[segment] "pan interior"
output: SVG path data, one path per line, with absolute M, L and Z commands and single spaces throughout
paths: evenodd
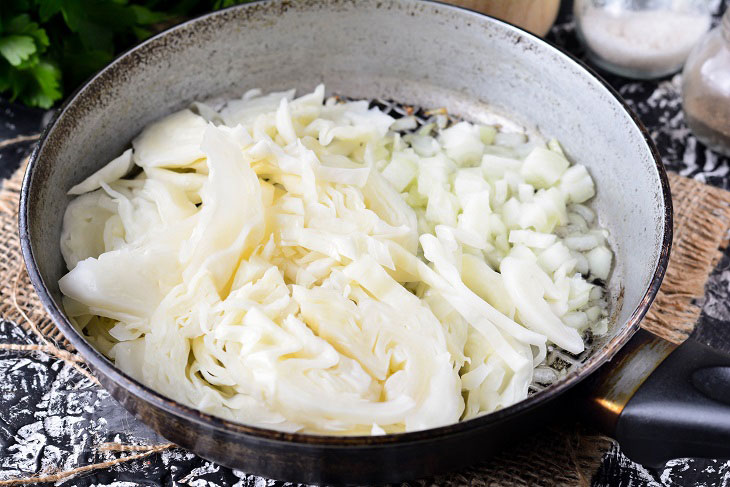
M 202 98 L 239 96 L 250 87 L 273 91 L 296 87 L 301 94 L 323 81 L 330 92 L 357 98 L 391 100 L 423 107 L 446 107 L 450 113 L 470 121 L 487 121 L 505 113 L 519 124 L 561 141 L 569 160 L 586 165 L 596 182 L 597 194 L 593 204 L 602 226 L 608 229 L 616 263 L 608 284 L 614 325 L 605 336 L 595 337 L 584 353 L 576 357 L 556 349 L 549 353 L 548 364 L 557 371 L 557 381 L 570 381 L 577 366 L 604 361 L 627 336 L 626 326 L 634 312 L 640 307 L 660 265 L 665 231 L 665 198 L 660 170 L 644 134 L 618 99 L 605 86 L 574 61 L 541 40 L 493 19 L 441 4 L 411 0 L 385 0 L 381 2 L 354 2 L 343 0 L 289 2 L 283 1 L 261 2 L 223 11 L 184 24 L 147 42 L 118 59 L 76 94 L 51 126 L 35 158 L 26 200 L 27 237 L 39 276 L 50 297 L 47 304 L 64 331 L 82 340 L 63 316 L 57 280 L 66 272 L 58 246 L 64 210 L 69 200 L 66 191 L 120 153 L 141 128 L 160 117 Z M 554 381 L 533 384 L 533 393 L 542 390 Z

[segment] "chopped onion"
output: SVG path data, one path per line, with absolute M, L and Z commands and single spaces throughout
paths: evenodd
M 608 325 L 607 296 L 586 278 L 607 280 L 613 262 L 606 231 L 597 228 L 595 214 L 585 204 L 596 192 L 586 167 L 569 163 L 558 143 L 463 121 L 450 125 L 444 109 L 428 113 L 428 123 L 419 129 L 416 116 L 394 119 L 363 101 L 342 102 L 325 96 L 324 85 L 311 93 L 295 99 L 293 90 L 265 95 L 255 89 L 217 110 L 201 102 L 154 122 L 133 140 L 132 147 L 68 192 L 77 196 L 66 209 L 60 245 L 69 272 L 59 282 L 67 315 L 95 346 L 131 376 L 175 400 L 231 420 L 279 430 L 331 434 L 383 434 L 431 428 L 482 415 L 526 398 L 531 380 L 553 381 L 544 365 L 549 343 L 580 354 L 583 331 L 604 332 Z
M 591 274 L 599 279 L 607 280 L 609 274 L 611 269 L 612 258 L 612 254 L 610 250 L 603 246 L 596 247 L 586 254 L 588 261 Z

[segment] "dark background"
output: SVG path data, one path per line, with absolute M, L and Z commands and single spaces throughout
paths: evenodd
M 108 396 L 106 392 L 92 385 L 58 360 L 44 355 L 0 351 L 0 480 L 24 476 L 56 466 L 64 470 L 85 464 L 117 458 L 119 454 L 96 454 L 91 446 L 108 441 L 137 441 L 154 439 L 155 435 L 137 422 Z M 719 187 L 730 188 L 730 161 L 709 151 L 692 137 L 682 118 L 680 93 L 681 75 L 675 75 L 652 81 L 632 81 L 601 72 L 629 103 L 650 131 L 668 169 Z M 109 468 L 87 473 L 58 484 L 64 485 L 124 487 L 141 485 L 156 486 L 188 485 L 201 486 L 282 487 L 289 484 L 259 478 L 218 466 L 182 450 L 175 449 Z M 659 471 L 650 471 L 628 460 L 615 446 L 604 458 L 592 481 L 593 486 L 658 486 L 681 485 L 730 486 L 730 462 L 715 460 L 675 460 Z M 730 326 L 730 251 L 712 275 L 702 304 L 703 310 L 701 321 Z M 28 108 L 0 99 L 0 142 L 22 135 L 38 134 L 51 113 Z M 571 2 L 563 1 L 559 19 L 547 38 L 579 58 L 584 54 L 575 36 Z M 34 140 L 0 145 L 0 177 L 9 177 L 32 147 Z M 0 322 L 0 342 L 32 343 L 33 339 L 12 323 Z M 729 0 L 709 0 L 719 15 Z M 420 481 L 403 485 L 433 485 L 432 481 Z M 551 485 L 550 479 L 545 479 L 545 485 Z

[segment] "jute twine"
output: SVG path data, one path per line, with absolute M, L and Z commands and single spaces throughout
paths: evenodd
M 690 333 L 702 310 L 695 302 L 703 296 L 706 280 L 721 256 L 730 222 L 730 193 L 671 173 L 670 180 L 674 202 L 674 242 L 669 267 L 660 292 L 651 310 L 642 323 L 643 327 L 675 343 L 683 341 Z M 588 485 L 602 458 L 612 445 L 612 440 L 576 424 L 549 427 L 501 453 L 465 470 L 425 481 L 418 481 L 414 485 L 466 485 L 478 487 L 498 486 L 569 485 Z M 17 324 L 37 336 L 39 344 L 24 345 L 0 343 L 0 349 L 23 353 L 41 352 L 54 356 L 72 366 L 91 381 L 98 384 L 83 360 L 55 327 L 43 308 L 29 281 L 22 259 L 18 241 L 17 212 L 23 167 L 0 188 L 0 318 Z M 45 482 L 58 482 L 76 475 L 138 459 L 172 448 L 173 444 L 145 445 L 129 445 L 117 443 L 96 445 L 96 452 L 125 452 L 130 454 L 108 461 L 88 464 L 64 471 L 42 471 L 28 477 L 0 481 L 0 486 L 20 485 Z

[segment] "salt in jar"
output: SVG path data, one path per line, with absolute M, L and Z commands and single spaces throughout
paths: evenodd
M 574 0 L 574 11 L 578 36 L 586 48 L 587 56 L 592 63 L 610 72 L 631 78 L 648 79 L 665 76 L 681 69 L 689 53 L 698 40 L 708 31 L 711 23 L 710 1 L 705 0 Z

